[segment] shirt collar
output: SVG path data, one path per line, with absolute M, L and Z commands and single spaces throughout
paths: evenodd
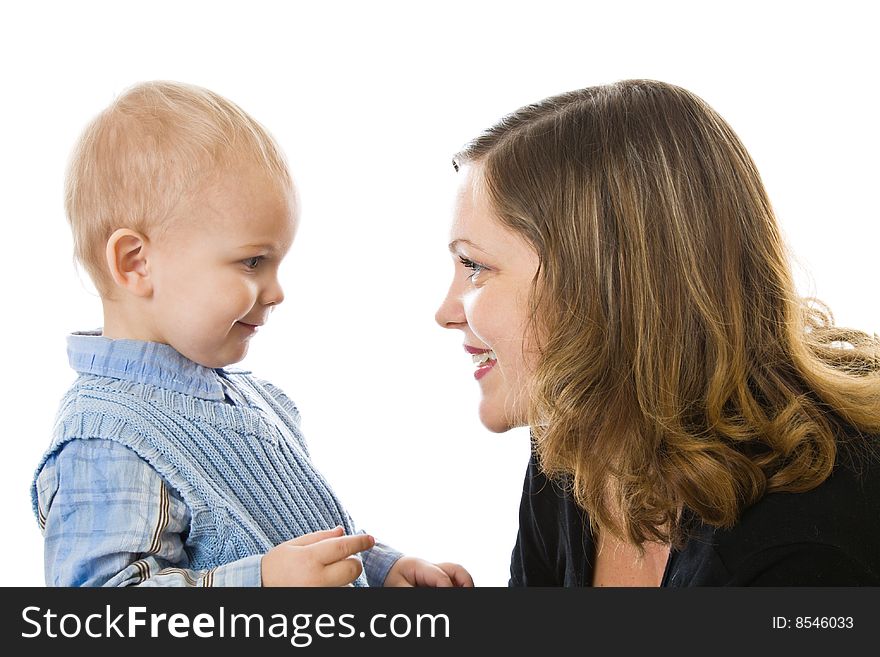
M 202 366 L 186 358 L 169 345 L 130 339 L 111 339 L 102 336 L 100 330 L 73 333 L 67 337 L 67 349 L 70 365 L 77 372 L 121 379 L 155 386 L 208 400 L 224 400 L 221 371 Z

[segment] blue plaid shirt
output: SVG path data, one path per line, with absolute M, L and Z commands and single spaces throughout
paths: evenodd
M 190 509 L 177 492 L 145 461 L 128 447 L 111 440 L 72 440 L 48 457 L 35 481 L 37 518 L 44 537 L 45 578 L 49 586 L 261 586 L 261 553 L 205 570 L 188 568 L 187 537 L 191 523 Z M 168 385 L 169 372 L 177 385 L 183 377 L 200 387 L 221 385 L 227 404 L 242 404 L 245 399 L 230 380 L 213 370 L 196 366 L 181 374 L 181 357 L 170 349 L 158 351 L 139 341 L 114 341 L 112 359 L 101 360 L 108 340 L 94 333 L 69 336 L 68 351 L 72 367 L 87 361 L 91 370 L 105 368 L 104 376 L 117 376 L 122 369 L 144 382 L 159 386 Z M 400 553 L 379 543 L 361 555 L 367 580 L 371 586 L 381 586 Z

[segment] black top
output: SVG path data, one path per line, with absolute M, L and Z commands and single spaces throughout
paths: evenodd
M 841 445 L 833 473 L 823 484 L 805 493 L 770 493 L 746 510 L 737 524 L 729 530 L 715 529 L 691 515 L 689 539 L 681 551 L 672 550 L 660 586 L 667 587 L 713 586 L 880 586 L 880 441 L 870 439 L 865 443 L 848 448 Z M 592 583 L 594 547 L 587 516 L 566 492 L 540 472 L 533 452 L 528 466 L 520 510 L 520 527 L 512 556 L 510 586 L 588 586 Z

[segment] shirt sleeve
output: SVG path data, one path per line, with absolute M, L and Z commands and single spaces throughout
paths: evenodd
M 261 586 L 260 567 L 262 555 L 255 555 L 207 570 L 191 569 L 184 544 L 191 520 L 189 509 L 182 499 L 149 464 L 127 447 L 108 440 L 72 440 L 48 459 L 37 479 L 38 516 L 44 538 L 45 579 L 48 586 Z
M 361 556 L 367 581 L 370 587 L 380 587 L 384 585 L 384 582 L 390 570 L 398 559 L 403 556 L 402 553 L 384 544 L 377 542 L 373 548 L 362 553 Z

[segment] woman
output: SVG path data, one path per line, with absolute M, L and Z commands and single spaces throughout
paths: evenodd
M 479 417 L 491 431 L 530 425 L 534 450 L 527 472 L 510 585 L 683 586 L 712 585 L 880 585 L 880 420 L 880 348 L 875 337 L 834 327 L 827 310 L 796 295 L 782 239 L 754 162 L 727 123 L 692 92 L 656 81 L 633 80 L 562 94 L 515 111 L 465 147 L 453 161 L 463 176 L 449 245 L 457 266 L 451 288 L 436 317 L 441 326 L 463 330 L 482 393 Z

